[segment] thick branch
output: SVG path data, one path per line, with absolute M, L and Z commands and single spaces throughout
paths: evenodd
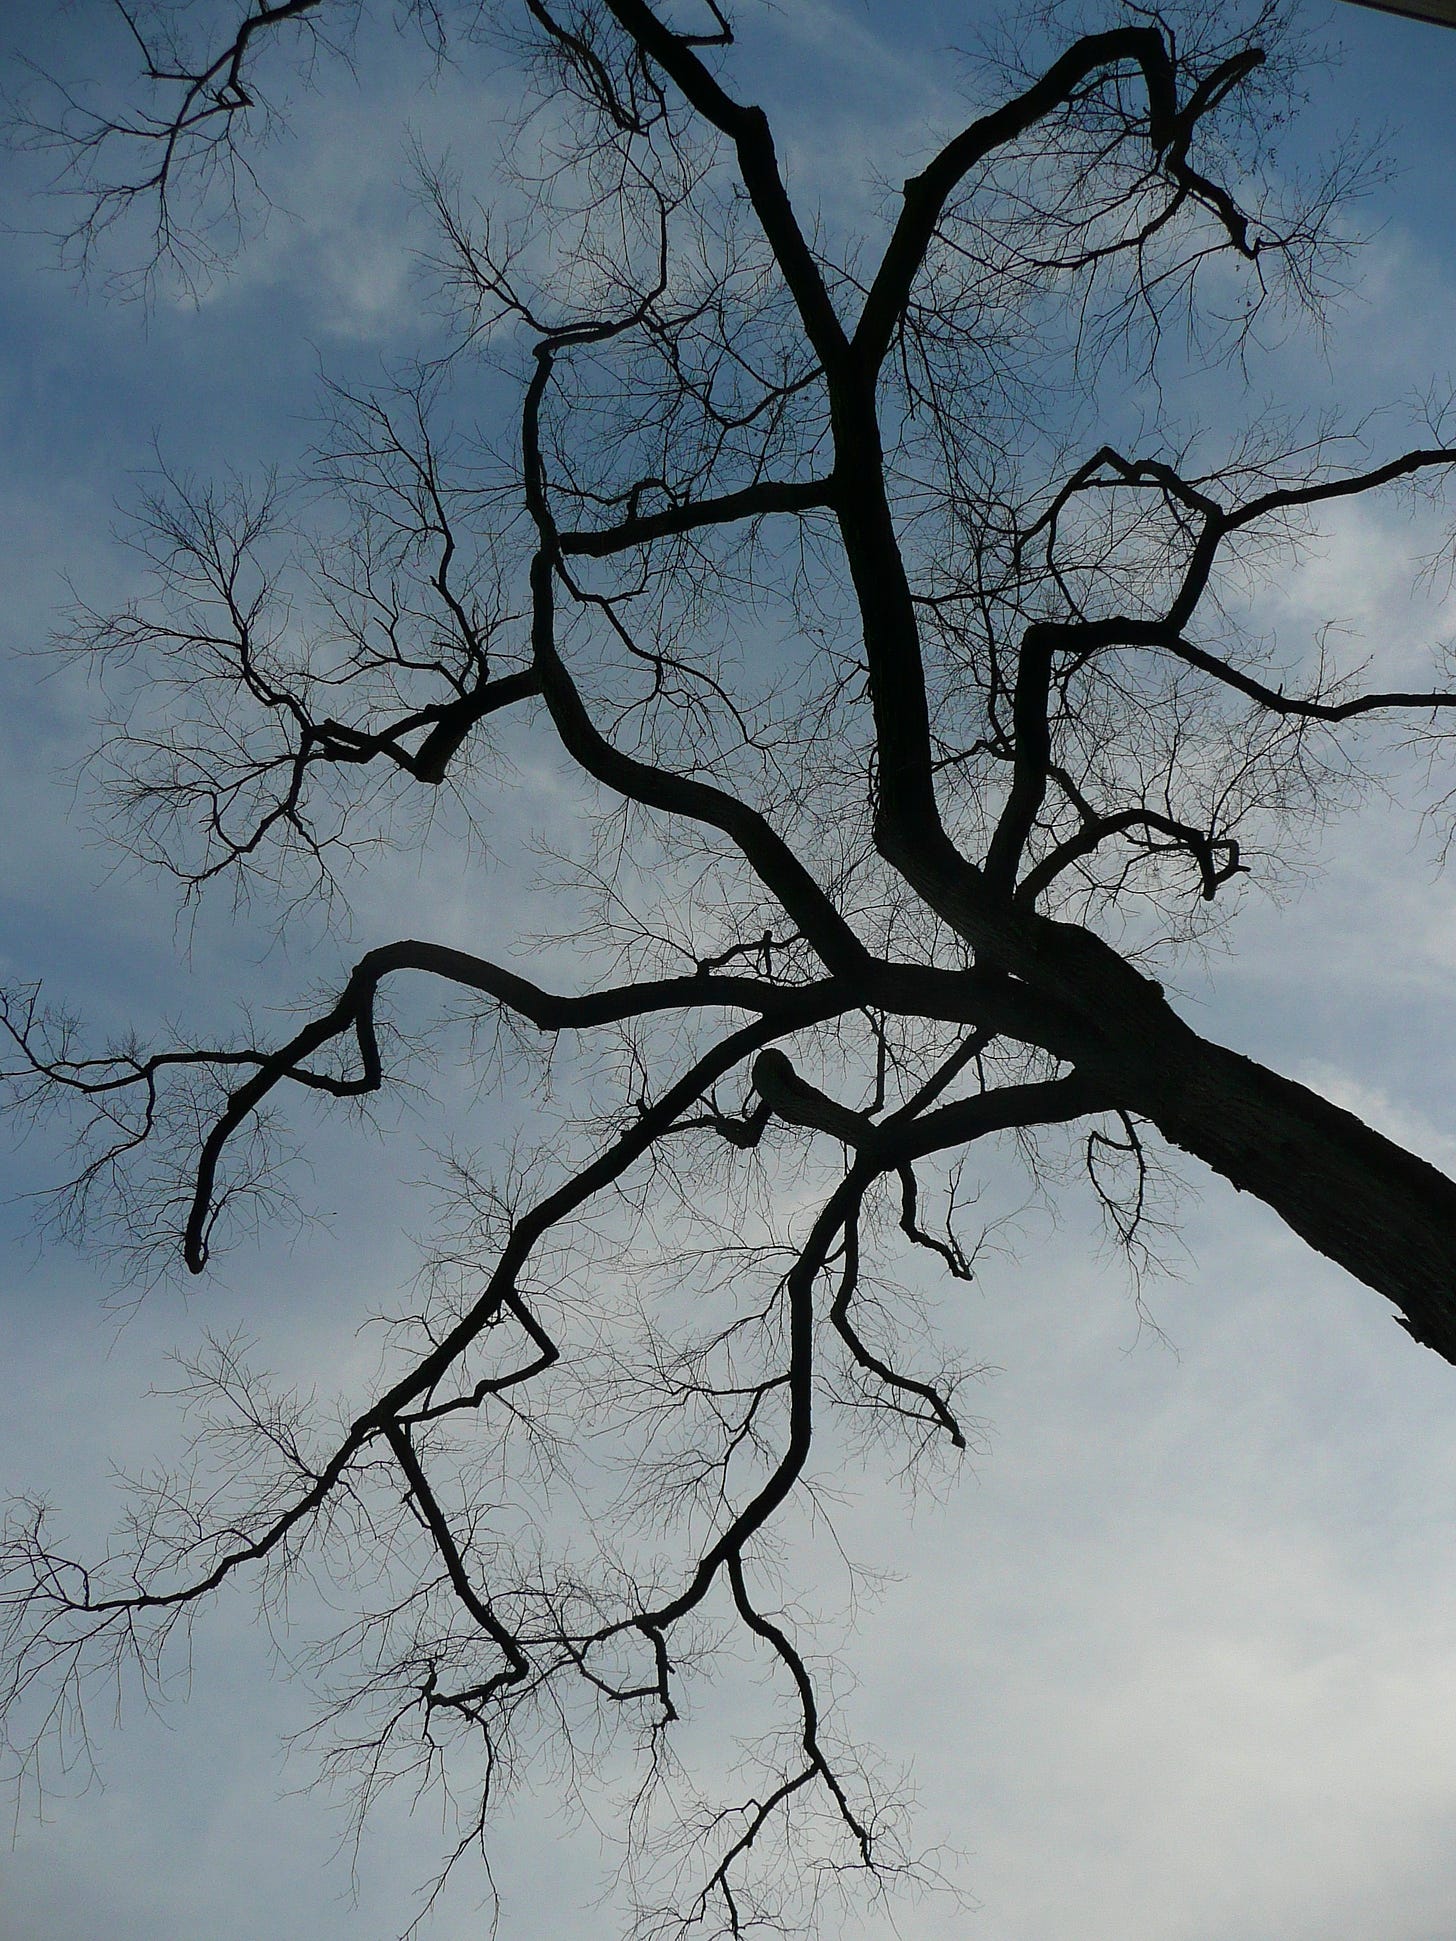
M 889 1171 L 931 1153 L 958 1147 L 995 1132 L 1071 1120 L 1111 1108 L 1106 1087 L 1077 1076 L 1000 1087 L 911 1118 L 898 1116 L 880 1123 L 835 1101 L 797 1073 L 787 1055 L 776 1048 L 760 1053 L 753 1065 L 753 1085 L 775 1115 L 790 1123 L 825 1131 L 859 1152 L 880 1171 Z
M 563 556 L 605 557 L 662 538 L 775 513 L 799 513 L 832 504 L 833 479 L 798 482 L 763 481 L 734 492 L 707 499 L 694 500 L 653 513 L 640 515 L 599 531 L 562 531 L 556 542 Z
M 1456 1182 L 1338 1106 L 1244 1056 L 1203 1040 L 1181 1025 L 1151 1036 L 1139 1059 L 1128 1058 L 1128 1096 L 1132 1109 L 1150 1118 L 1165 1136 L 1271 1207 L 1300 1237 L 1396 1305 L 1403 1327 L 1450 1362 L 1456 1361 Z
M 983 873 L 992 896 L 1009 897 L 1013 890 L 1021 858 L 1045 796 L 1051 753 L 1048 708 L 1050 678 L 1057 631 L 1049 626 L 1031 626 L 1023 635 L 1013 700 L 1014 758 L 1012 787 L 988 849 Z
M 784 186 L 767 117 L 760 107 L 738 103 L 722 88 L 687 39 L 666 26 L 643 0 L 606 0 L 611 12 L 639 47 L 663 69 L 693 108 L 735 144 L 742 179 L 819 360 L 828 368 L 842 363 L 849 346 L 818 264 L 808 246 Z

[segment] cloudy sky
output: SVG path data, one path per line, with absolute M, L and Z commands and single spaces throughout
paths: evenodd
M 1017 1258 L 993 1258 L 949 1323 L 993 1374 L 979 1395 L 987 1446 L 953 1494 L 916 1510 L 872 1476 L 845 1512 L 851 1537 L 890 1577 L 853 1638 L 854 1727 L 915 1776 L 921 1840 L 961 1851 L 969 1911 L 931 1899 L 902 1913 L 917 1941 L 1331 1941 L 1450 1941 L 1456 1906 L 1456 1375 L 1394 1326 L 1384 1303 L 1305 1250 L 1263 1209 L 1192 1173 L 1178 1272 L 1146 1288 L 1151 1328 L 1081 1222 L 1029 1223 Z M 428 70 L 401 42 L 365 40 L 357 81 L 321 75 L 298 130 L 265 163 L 283 214 L 201 302 L 126 303 L 55 270 L 34 158 L 10 157 L 0 193 L 0 680 L 0 975 L 44 980 L 101 1031 L 225 1017 L 230 999 L 327 984 L 355 951 L 390 933 L 471 939 L 479 905 L 468 862 L 443 843 L 360 885 L 350 936 L 212 909 L 180 928 L 165 885 L 114 863 L 87 817 L 76 767 L 103 698 L 36 657 L 67 588 L 110 605 L 136 582 L 113 522 L 156 445 L 184 470 L 286 463 L 307 441 L 318 367 L 352 378 L 419 347 L 420 309 L 402 131 L 469 147 L 492 111 L 489 79 Z M 405 1925 L 436 1851 L 437 1823 L 387 1807 L 352 1862 L 342 1823 L 278 1744 L 302 1720 L 286 1669 L 239 1597 L 199 1629 L 191 1682 L 157 1715 L 125 1696 L 120 1733 L 104 1709 L 94 1722 L 99 1781 L 58 1772 L 41 1819 L 27 1798 L 0 1868 L 0 1934 L 8 1941 L 389 1937 Z M 185 1294 L 166 1288 L 125 1312 L 95 1262 L 35 1240 L 22 1198 L 0 1208 L 0 1487 L 49 1493 L 82 1544 L 110 1526 L 109 1477 L 175 1442 L 164 1355 L 241 1321 L 303 1386 L 347 1387 L 372 1364 L 357 1319 L 409 1279 L 422 1214 L 392 1146 L 338 1135 L 320 1144 L 314 1191 L 338 1216 L 324 1237 L 273 1237 Z M 1326 832 L 1300 894 L 1245 910 L 1233 955 L 1186 979 L 1183 1001 L 1204 1030 L 1328 1091 L 1439 1164 L 1456 1167 L 1456 900 L 1399 789 Z M 1300 409 L 1406 399 L 1453 375 L 1456 302 L 1456 37 L 1347 7 L 1309 13 L 1344 44 L 1344 62 L 1311 81 L 1310 137 L 1383 124 L 1402 171 L 1351 218 L 1368 244 L 1323 356 L 1301 337 L 1272 354 L 1261 383 Z M 943 102 L 944 46 L 963 39 L 967 10 L 942 0 L 798 0 L 758 42 L 786 149 L 827 187 L 903 173 Z M 1348 511 L 1275 602 L 1282 629 L 1340 619 L 1395 663 L 1454 630 L 1439 594 L 1410 595 L 1410 560 L 1430 534 L 1387 505 Z M 616 1931 L 593 1831 L 544 1799 L 522 1802 L 496 1847 L 504 1936 L 575 1941 Z M 100 0 L 11 0 L 0 23 L 0 55 L 18 88 L 30 58 L 79 74 L 107 55 Z M 453 1941 L 481 1933 L 479 1882 L 465 1881 L 425 1932 Z M 550 774 L 525 772 L 516 799 L 521 828 L 547 829 L 560 808 Z M 3 1162 L 17 1196 L 43 1182 L 50 1156 L 34 1141 Z M 506 925 L 511 889 L 496 883 L 491 921 Z

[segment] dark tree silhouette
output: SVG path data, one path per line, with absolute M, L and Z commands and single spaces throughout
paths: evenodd
M 470 205 L 444 169 L 421 168 L 442 241 L 432 272 L 458 324 L 452 352 L 380 393 L 339 392 L 304 490 L 163 480 L 139 527 L 154 593 L 122 611 L 77 614 L 72 644 L 131 672 L 130 709 L 102 751 L 129 841 L 195 891 L 289 868 L 315 892 L 408 801 L 452 790 L 489 836 L 503 726 L 561 750 L 577 772 L 576 989 L 538 983 L 483 913 L 479 954 L 418 938 L 368 948 L 333 999 L 283 1039 L 97 1050 L 29 989 L 4 1001 L 16 1110 L 70 1109 L 79 1158 L 58 1218 L 78 1228 L 111 1207 L 138 1272 L 170 1248 L 198 1275 L 230 1223 L 270 1218 L 287 1182 L 278 1133 L 298 1089 L 346 1102 L 407 1082 L 419 1050 L 384 995 L 420 973 L 462 1006 L 503 1101 L 520 1095 L 563 1035 L 594 1048 L 571 1109 L 537 1154 L 453 1166 L 456 1221 L 373 1400 L 339 1430 L 253 1378 L 227 1342 L 196 1373 L 215 1400 L 228 1488 L 163 1482 L 133 1510 L 122 1551 L 92 1570 L 65 1556 L 32 1506 L 9 1529 L 9 1696 L 23 1753 L 99 1669 L 155 1666 L 170 1633 L 229 1578 L 277 1579 L 334 1554 L 362 1580 L 332 1756 L 368 1796 L 390 1775 L 473 1774 L 463 1853 L 501 1784 L 553 1725 L 583 1750 L 630 1736 L 644 1760 L 632 1828 L 647 1845 L 676 1797 L 687 1858 L 639 1897 L 644 1932 L 787 1925 L 847 1871 L 878 1885 L 913 1866 L 875 1786 L 829 1731 L 809 1648 L 775 1602 L 775 1535 L 812 1487 L 810 1448 L 842 1417 L 920 1461 L 967 1446 L 955 1369 L 890 1278 L 902 1250 L 968 1280 L 960 1171 L 978 1141 L 1064 1129 L 1133 1262 L 1148 1242 L 1150 1179 L 1171 1146 L 1256 1197 L 1393 1307 L 1415 1340 L 1456 1362 L 1456 1184 L 1334 1103 L 1194 1030 L 1154 975 L 1221 923 L 1240 879 L 1272 875 L 1298 821 L 1359 777 L 1380 723 L 1439 758 L 1456 690 L 1386 691 L 1304 649 L 1286 661 L 1253 625 L 1249 590 L 1335 500 L 1387 489 L 1439 489 L 1456 457 L 1435 410 L 1419 443 L 1385 457 L 1333 429 L 1111 437 L 1117 384 L 1160 369 L 1170 333 L 1208 358 L 1254 354 L 1257 321 L 1288 305 L 1317 310 L 1345 247 L 1331 217 L 1358 157 L 1282 206 L 1260 168 L 1297 59 L 1278 10 L 1173 20 L 1138 10 L 1095 32 L 1024 20 L 1029 47 L 1063 33 L 1048 61 L 989 49 L 968 71 L 984 99 L 892 199 L 884 238 L 843 247 L 792 198 L 766 115 L 742 92 L 729 12 L 711 0 L 525 0 L 493 10 L 416 0 L 412 13 L 448 59 L 517 61 L 525 100 L 500 214 Z M 270 75 L 351 35 L 350 0 L 154 5 L 122 12 L 142 73 L 131 110 L 66 94 L 30 131 L 63 151 L 84 204 L 79 250 L 144 217 L 162 270 L 198 274 L 218 216 L 241 217 Z M 774 1664 L 793 1717 L 736 1806 L 686 1795 L 671 1752 L 681 1697 L 726 1629 Z M 607 1428 L 626 1484 L 588 1530 L 521 1507 Z M 452 387 L 486 366 L 513 385 L 515 425 L 477 439 L 450 422 Z

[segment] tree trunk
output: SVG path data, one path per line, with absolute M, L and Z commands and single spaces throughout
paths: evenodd
M 1179 1023 L 1175 1042 L 1153 1045 L 1139 1059 L 1138 1106 L 1164 1136 L 1270 1206 L 1303 1240 L 1392 1301 L 1410 1335 L 1456 1364 L 1456 1183 L 1334 1103 L 1235 1052 L 1202 1039 Z
M 1168 1139 L 1274 1209 L 1302 1239 L 1394 1303 L 1409 1334 L 1456 1365 L 1456 1181 L 1306 1087 L 1201 1036 L 1176 1015 L 1160 987 L 1089 930 L 986 900 L 980 874 L 969 871 L 944 838 L 897 844 L 891 829 L 883 848 L 935 908 L 991 962 L 1005 966 L 1046 1026 L 1028 1034 L 1154 1126 Z
M 1073 1065 L 1120 1104 L 1150 1121 L 1165 1137 L 1273 1208 L 1306 1242 L 1394 1303 L 1409 1334 L 1456 1365 L 1456 1181 L 1307 1088 L 1197 1034 L 1173 1011 L 1160 987 L 1089 930 L 987 899 L 980 873 L 969 869 L 939 828 L 885 819 L 878 832 L 881 849 L 944 920 L 971 942 L 984 962 L 1004 967 L 1018 996 L 1018 1009 L 998 1016 L 992 990 L 984 1006 L 985 1022 L 1042 1046 Z

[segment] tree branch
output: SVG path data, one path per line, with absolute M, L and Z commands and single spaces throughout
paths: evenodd
M 950 195 L 973 169 L 998 149 L 1004 148 L 1065 103 L 1091 74 L 1132 62 L 1142 69 L 1149 102 L 1148 137 L 1153 156 L 1182 188 L 1194 190 L 1216 210 L 1237 247 L 1248 253 L 1245 220 L 1227 195 L 1187 166 L 1186 152 L 1195 122 L 1265 58 L 1259 49 L 1245 49 L 1225 62 L 1196 90 L 1180 113 L 1177 102 L 1175 65 L 1159 28 L 1132 26 L 1087 36 L 1070 48 L 1029 89 L 971 125 L 951 141 L 918 176 L 906 182 L 901 213 L 870 288 L 853 339 L 853 351 L 865 371 L 879 370 Z

